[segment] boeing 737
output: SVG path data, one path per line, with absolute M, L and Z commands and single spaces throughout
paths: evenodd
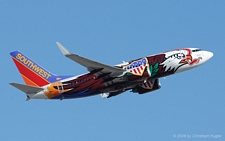
M 23 79 L 26 84 L 10 83 L 13 86 L 25 93 L 28 98 L 25 100 L 34 99 L 57 99 L 61 100 L 66 99 L 79 98 L 97 95 L 101 95 L 104 98 L 109 98 L 123 93 L 129 90 L 134 93 L 143 94 L 162 88 L 159 79 L 170 75 L 188 70 L 199 66 L 205 63 L 213 56 L 212 52 L 202 50 L 198 48 L 186 48 L 178 49 L 141 58 L 113 66 L 94 61 L 69 52 L 67 49 L 58 42 L 55 42 L 63 54 L 70 59 L 87 68 L 88 73 L 76 76 L 66 76 L 56 75 L 51 73 L 30 59 L 19 51 L 15 51 L 10 53 L 11 56 Z

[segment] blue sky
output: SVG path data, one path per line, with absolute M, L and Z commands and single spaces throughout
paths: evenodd
M 1 42 L 1 95 L 0 110 L 1 114 L 0 127 L 0 140 L 7 140 L 83 140 L 106 140 L 110 141 L 121 140 L 180 140 L 172 136 L 181 134 L 190 135 L 223 135 L 217 140 L 225 140 L 225 115 L 224 74 L 225 68 L 224 64 L 225 26 L 225 2 L 221 0 L 181 1 L 102 1 L 41 1 L 37 2 L 29 1 L 2 1 L 0 6 L 1 12 L 0 32 Z M 143 95 L 134 94 L 129 92 L 109 99 L 103 99 L 99 96 L 80 99 L 57 101 L 33 100 L 26 102 L 24 94 L 7 83 L 12 82 L 24 83 L 8 52 L 19 50 L 48 70 L 58 75 L 77 75 L 88 71 L 85 68 L 63 56 L 54 42 L 58 41 L 67 47 L 70 51 L 97 61 L 112 65 L 168 50 L 185 47 L 196 47 L 213 52 L 214 56 L 209 62 L 195 69 L 161 79 L 162 88 L 157 91 Z M 192 140 L 199 140 L 199 138 L 192 136 Z M 215 140 L 213 137 L 206 140 Z M 187 137 L 181 140 L 188 140 Z

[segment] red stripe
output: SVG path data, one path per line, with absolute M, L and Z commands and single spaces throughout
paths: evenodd
M 141 72 L 139 68 L 137 68 L 138 73 L 141 74 Z
M 44 79 L 31 70 L 21 63 L 15 59 L 13 57 L 13 60 L 17 67 L 20 73 L 28 78 L 39 86 L 43 86 L 49 84 L 49 82 L 48 82 Z
M 140 66 L 140 69 L 143 70 L 143 68 L 144 67 Z
M 24 80 L 26 84 L 26 85 L 35 86 L 39 86 L 32 81 L 23 75 L 21 73 L 21 75 Z
M 148 82 L 145 83 L 147 89 L 148 88 L 149 88 Z
M 145 87 L 147 87 L 146 83 L 143 83 Z
M 193 65 L 195 62 L 196 64 L 201 60 L 199 59 L 195 59 L 188 64 Z
M 133 69 L 134 73 L 136 74 L 137 73 L 136 69 Z

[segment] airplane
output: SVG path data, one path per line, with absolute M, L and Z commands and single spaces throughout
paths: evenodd
M 140 94 L 145 94 L 160 89 L 161 85 L 159 79 L 167 76 L 188 70 L 199 66 L 203 64 L 213 57 L 213 53 L 211 52 L 202 50 L 198 48 L 187 48 L 177 49 L 141 58 L 122 63 L 114 66 L 107 65 L 72 53 L 69 51 L 62 45 L 58 41 L 56 43 L 63 55 L 88 69 L 88 73 L 76 76 L 70 76 L 56 75 L 48 71 L 30 59 L 19 51 L 15 51 L 10 53 L 11 56 L 23 79 L 26 84 L 10 83 L 11 85 L 25 93 L 28 98 L 25 100 L 36 99 L 56 99 L 61 100 L 65 99 L 80 98 L 97 95 L 101 95 L 102 98 L 109 98 L 123 93 L 127 91 Z

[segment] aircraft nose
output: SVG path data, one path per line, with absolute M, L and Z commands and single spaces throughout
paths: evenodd
M 213 53 L 208 51 L 205 51 L 204 53 L 204 57 L 208 60 L 212 58 L 213 57 Z
M 205 63 L 206 62 L 213 57 L 213 53 L 209 51 L 203 51 L 202 54 L 203 55 L 202 59 L 202 63 Z

